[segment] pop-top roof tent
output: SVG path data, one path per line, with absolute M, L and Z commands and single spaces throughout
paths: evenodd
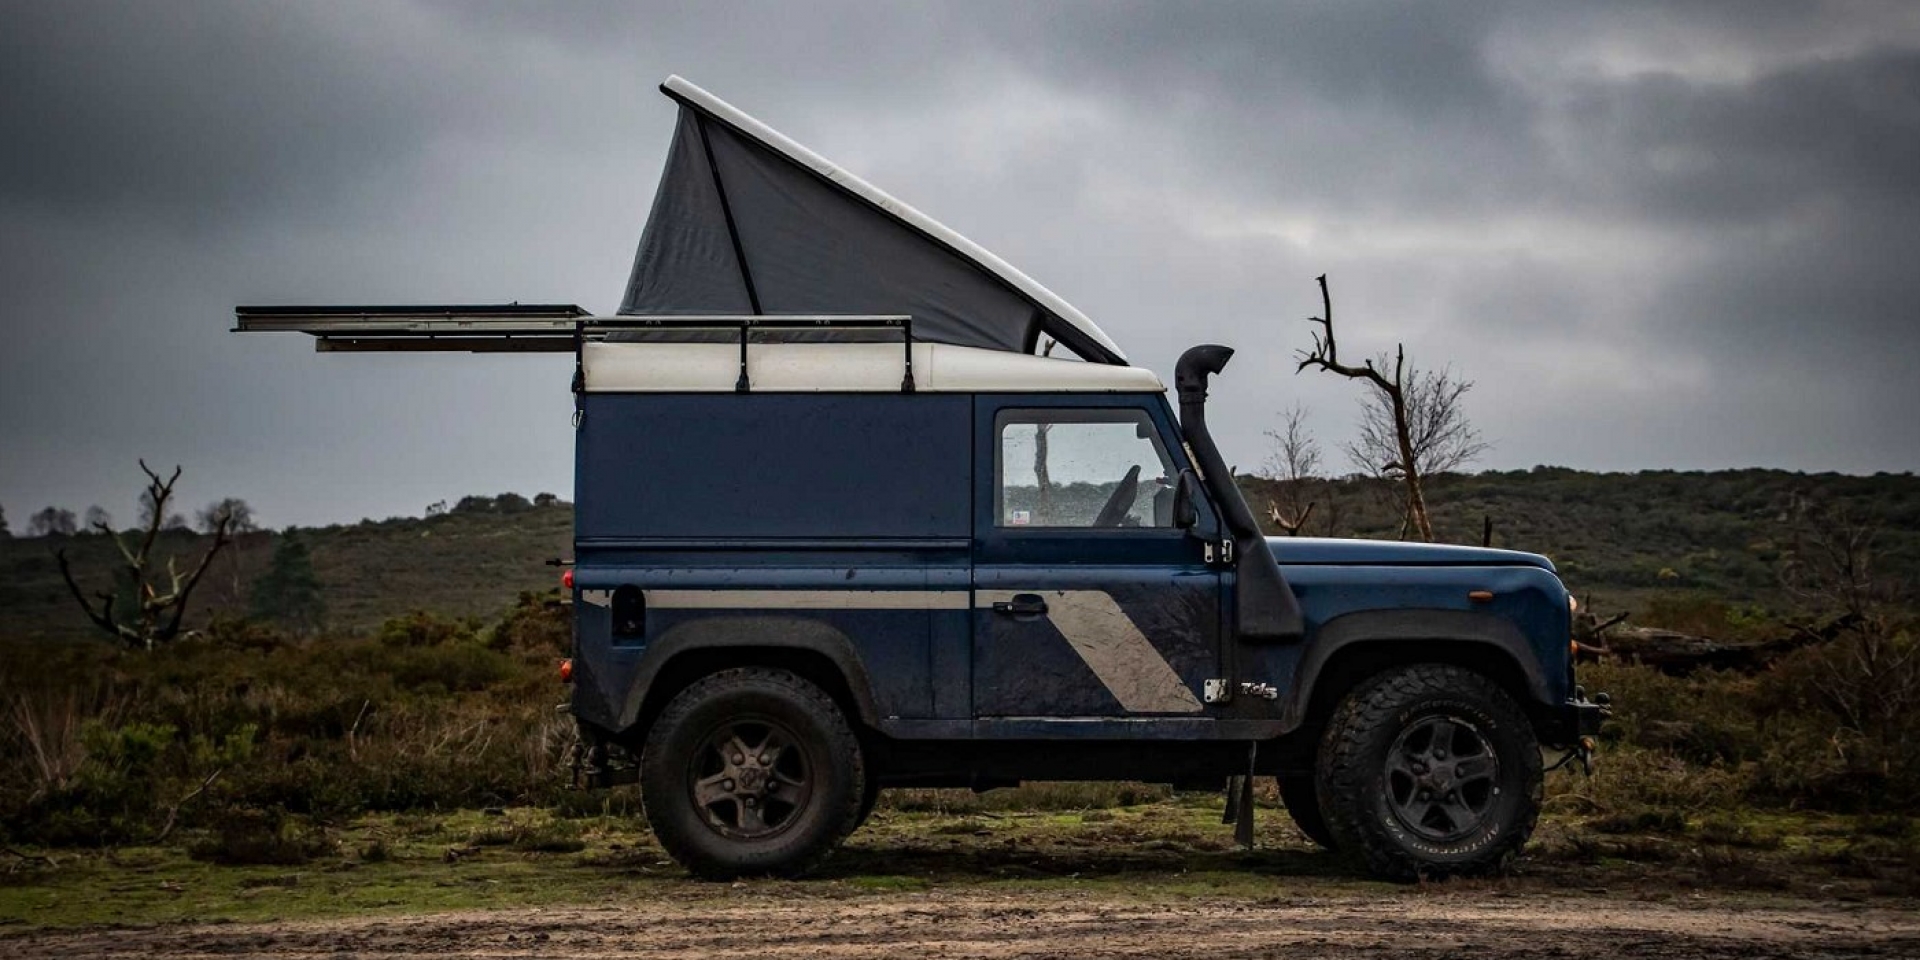
M 729 343 L 738 342 L 739 366 L 747 366 L 750 334 L 755 365 L 789 389 L 807 389 L 810 368 L 870 366 L 882 356 L 860 341 L 895 340 L 890 360 L 898 383 L 900 339 L 907 340 L 908 390 L 918 365 L 923 389 L 988 389 L 1057 381 L 1059 389 L 1162 389 L 1151 372 L 1129 367 L 1119 347 L 1085 315 L 997 256 L 676 75 L 659 88 L 680 105 L 678 124 L 617 317 L 595 317 L 572 305 L 286 306 L 237 308 L 238 330 L 309 332 L 322 350 L 433 350 L 578 352 L 585 389 L 701 389 Z M 1044 336 L 1088 363 L 1032 356 Z M 867 347 L 821 353 L 792 349 L 824 341 Z M 741 369 L 738 383 L 766 389 L 784 388 Z M 879 383 L 871 373 L 854 380 Z
M 1056 295 L 987 250 L 791 140 L 694 84 L 673 75 L 660 88 L 682 106 L 677 128 L 620 314 L 902 314 L 912 316 L 916 339 L 1032 354 L 1040 335 L 1050 336 L 1086 360 L 1125 364 L 1123 352 L 1091 320 Z

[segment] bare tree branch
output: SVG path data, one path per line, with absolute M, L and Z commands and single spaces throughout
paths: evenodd
M 1296 406 L 1283 413 L 1283 429 L 1265 431 L 1274 446 L 1266 465 L 1267 472 L 1278 484 L 1278 501 L 1269 500 L 1269 516 L 1273 525 L 1290 536 L 1300 536 L 1315 506 L 1306 496 L 1307 486 L 1317 477 L 1321 458 L 1320 446 L 1306 429 L 1307 408 Z

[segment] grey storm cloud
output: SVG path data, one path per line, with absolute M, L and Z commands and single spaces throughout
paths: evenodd
M 1920 343 L 1920 9 L 1911 4 L 1087 3 L 802 4 L 236 3 L 7 3 L 0 17 L 0 502 L 19 518 L 47 503 L 131 512 L 135 457 L 186 465 L 188 506 L 232 494 L 250 499 L 268 523 L 316 523 L 409 512 L 461 493 L 571 489 L 568 371 L 562 358 L 317 356 L 300 340 L 227 334 L 236 302 L 563 301 L 608 311 L 618 298 L 671 131 L 673 108 L 653 87 L 670 72 L 687 76 L 999 253 L 1091 314 L 1138 361 L 1166 375 L 1182 347 L 1209 339 L 1241 350 L 1216 392 L 1217 429 L 1232 461 L 1258 465 L 1277 410 L 1301 402 L 1330 446 L 1350 431 L 1357 390 L 1329 377 L 1292 374 L 1320 272 L 1331 275 L 1346 344 L 1409 352 L 1478 381 L 1468 409 L 1496 445 L 1483 467 L 1913 469 L 1920 458 L 1920 382 L 1910 370 Z

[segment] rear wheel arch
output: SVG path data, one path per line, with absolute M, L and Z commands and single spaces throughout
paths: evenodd
M 723 670 L 744 667 L 764 667 L 788 671 L 816 685 L 832 697 L 851 723 L 871 729 L 876 722 L 876 711 L 867 675 L 849 638 L 820 621 L 785 617 L 751 618 L 714 617 L 678 626 L 651 644 L 627 698 L 622 727 L 627 738 L 643 738 L 650 724 L 680 692 L 704 677 Z

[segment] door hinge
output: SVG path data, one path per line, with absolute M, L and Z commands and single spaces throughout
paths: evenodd
M 1232 540 L 1224 540 L 1217 542 L 1208 542 L 1204 545 L 1203 552 L 1204 561 L 1210 564 L 1214 563 L 1229 564 L 1233 562 L 1234 549 Z
M 1230 682 L 1222 677 L 1217 679 L 1206 679 L 1203 684 L 1203 701 L 1208 704 L 1216 704 L 1229 702 L 1232 696 Z

